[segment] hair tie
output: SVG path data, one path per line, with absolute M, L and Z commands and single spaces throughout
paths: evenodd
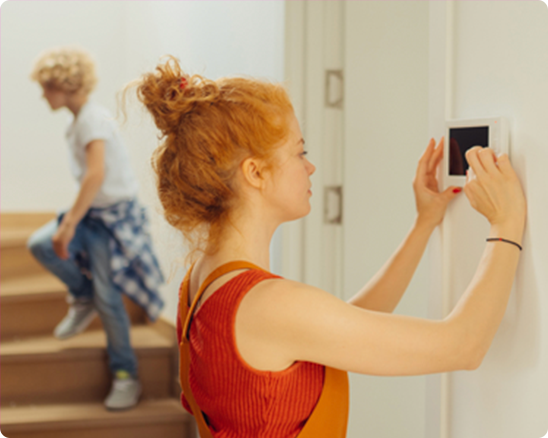
M 188 84 L 188 81 L 185 79 L 187 78 L 181 77 L 180 82 L 180 89 L 183 90 L 185 89 Z

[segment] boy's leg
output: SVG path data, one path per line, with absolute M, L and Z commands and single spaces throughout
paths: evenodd
M 130 321 L 123 303 L 122 293 L 113 286 L 110 263 L 111 255 L 109 244 L 110 237 L 109 230 L 98 224 L 86 228 L 86 243 L 91 265 L 94 304 L 101 318 L 107 337 L 107 351 L 109 359 L 109 367 L 113 375 L 117 376 L 110 394 L 105 403 L 108 409 L 124 409 L 134 406 L 137 402 L 141 389 L 137 379 L 137 360 L 130 343 Z M 123 375 L 130 377 L 126 382 L 117 383 Z
M 48 270 L 55 275 L 66 284 L 72 297 L 78 300 L 87 301 L 92 301 L 92 296 L 93 292 L 90 281 L 81 271 L 79 267 L 72 258 L 65 260 L 58 257 L 53 248 L 52 239 L 58 227 L 57 220 L 54 219 L 43 226 L 32 234 L 27 243 L 27 247 L 36 259 Z M 69 246 L 69 253 L 74 254 L 82 250 L 83 246 L 82 237 L 82 229 L 78 226 L 74 237 Z
M 93 292 L 91 281 L 81 272 L 79 267 L 72 258 L 65 260 L 59 258 L 53 248 L 52 239 L 58 227 L 57 219 L 54 219 L 33 233 L 27 243 L 27 247 L 36 259 L 48 270 L 59 278 L 68 287 L 69 295 L 67 300 L 70 305 L 68 314 L 55 329 L 54 334 L 59 338 L 67 338 L 84 330 L 91 322 L 97 314 L 93 306 Z M 82 227 L 78 226 L 74 237 L 69 246 L 69 254 L 75 254 L 83 249 L 83 232 Z

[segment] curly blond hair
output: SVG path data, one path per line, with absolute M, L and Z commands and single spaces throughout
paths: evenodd
M 43 87 L 52 88 L 69 93 L 82 92 L 89 94 L 94 88 L 97 82 L 95 70 L 95 64 L 90 54 L 82 48 L 75 46 L 62 46 L 49 49 L 41 53 L 35 63 L 31 75 L 31 79 L 40 83 Z

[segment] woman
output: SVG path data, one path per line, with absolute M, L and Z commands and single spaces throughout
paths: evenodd
M 316 169 L 305 157 L 304 141 L 287 94 L 281 86 L 250 79 L 225 77 L 214 82 L 198 76 L 188 77 L 173 58 L 142 77 L 137 95 L 151 113 L 165 140 L 152 157 L 160 196 L 168 223 L 181 230 L 192 248 L 188 260 L 193 262 L 182 285 L 179 324 L 182 358 L 181 380 L 184 388 L 183 404 L 197 416 L 202 436 L 231 437 L 345 436 L 347 408 L 346 380 L 339 370 L 375 375 L 402 376 L 477 369 L 486 353 L 505 311 L 519 257 L 525 218 L 526 205 L 520 183 L 505 154 L 496 158 L 491 149 L 474 148 L 466 154 L 473 170 L 463 188 L 473 207 L 491 222 L 490 237 L 500 237 L 509 241 L 488 242 L 475 277 L 451 314 L 441 322 L 392 314 L 411 278 L 434 228 L 442 221 L 448 203 L 460 190 L 454 187 L 438 194 L 435 171 L 442 157 L 443 145 L 432 140 L 421 158 L 414 183 L 417 211 L 415 226 L 399 249 L 372 281 L 346 303 L 320 289 L 268 273 L 271 236 L 280 224 L 306 216 L 310 210 L 310 177 Z M 336 422 L 338 430 L 327 430 Z

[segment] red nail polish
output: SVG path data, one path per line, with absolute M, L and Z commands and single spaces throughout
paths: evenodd
M 457 189 L 453 189 L 453 193 L 459 193 L 463 190 L 460 188 L 455 188 Z

